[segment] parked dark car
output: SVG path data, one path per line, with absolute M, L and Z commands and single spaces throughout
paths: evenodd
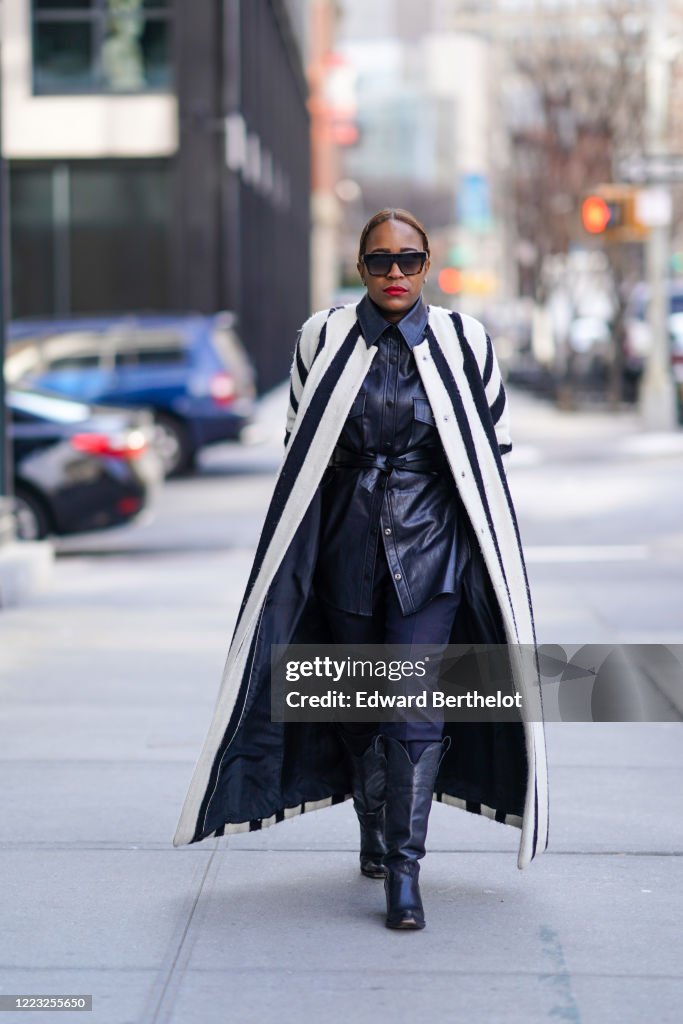
M 27 540 L 40 539 L 50 534 L 64 534 L 113 526 L 128 522 L 142 511 L 154 497 L 163 477 L 162 461 L 151 445 L 155 428 L 151 415 L 144 411 L 92 406 L 35 389 L 11 388 L 7 392 L 7 403 L 10 413 L 10 436 L 14 459 L 15 514 L 18 539 Z
M 163 316 L 141 315 L 87 319 L 14 321 L 8 328 L 9 339 L 5 373 L 8 384 L 18 383 L 45 388 L 82 401 L 130 407 L 149 407 L 153 412 L 157 430 L 157 442 L 167 476 L 191 469 L 199 449 L 209 444 L 237 438 L 251 419 L 255 394 L 255 373 L 236 332 L 234 317 L 229 312 L 213 315 Z
M 551 370 L 537 362 L 530 353 L 522 353 L 508 367 L 505 378 L 506 382 L 544 398 L 555 400 L 557 392 L 557 382 Z

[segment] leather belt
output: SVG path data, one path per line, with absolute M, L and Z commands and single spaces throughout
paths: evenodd
M 337 467 L 372 469 L 378 469 L 383 472 L 390 473 L 394 469 L 401 469 L 416 472 L 434 472 L 443 471 L 448 465 L 443 451 L 439 449 L 416 449 L 408 450 L 399 455 L 369 454 L 352 452 L 338 446 L 333 451 L 330 465 Z

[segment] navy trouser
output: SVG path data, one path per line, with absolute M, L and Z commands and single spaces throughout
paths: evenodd
M 403 615 L 391 576 L 383 546 L 380 541 L 375 567 L 372 616 L 357 615 L 333 607 L 323 600 L 334 644 L 371 644 L 434 645 L 434 652 L 429 654 L 434 670 L 438 665 L 438 650 L 449 643 L 453 622 L 460 600 L 460 593 L 442 593 L 431 599 L 428 604 L 412 614 Z M 376 731 L 410 745 L 410 756 L 414 761 L 426 744 L 440 740 L 443 733 L 443 721 L 438 711 L 431 711 L 430 720 L 416 721 L 397 721 L 385 723 L 339 723 L 352 750 L 359 753 L 365 749 Z M 425 652 L 417 652 L 418 657 Z

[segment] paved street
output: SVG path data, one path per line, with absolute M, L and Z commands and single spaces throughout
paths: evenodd
M 195 1024 L 317 1021 L 369 1024 L 387 1020 L 522 1024 L 560 1020 L 576 1024 L 679 1024 L 683 1002 L 683 738 L 679 713 L 662 696 L 662 723 L 551 724 L 547 729 L 551 793 L 551 849 L 521 873 L 516 866 L 518 830 L 435 804 L 422 876 L 428 927 L 423 933 L 392 933 L 383 927 L 384 887 L 357 873 L 357 825 L 350 804 L 298 817 L 266 831 L 174 849 L 171 843 L 183 797 L 212 712 L 225 655 L 278 460 L 284 409 L 282 392 L 264 404 L 261 445 L 206 452 L 198 477 L 168 483 L 154 515 L 133 527 L 61 541 L 53 587 L 21 607 L 0 611 L 1 774 L 0 865 L 3 881 L 0 993 L 93 994 L 93 1015 L 32 1013 L 32 1021 L 92 1020 L 93 1024 Z M 640 435 L 634 415 L 564 414 L 511 391 L 514 448 L 508 473 L 526 549 L 539 638 L 544 643 L 683 643 L 683 431 L 676 437 Z

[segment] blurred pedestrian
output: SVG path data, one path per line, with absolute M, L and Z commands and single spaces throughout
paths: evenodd
M 449 643 L 535 644 L 533 612 L 515 514 L 502 459 L 511 449 L 507 398 L 491 340 L 477 319 L 424 303 L 422 291 L 430 265 L 430 245 L 424 226 L 405 210 L 384 209 L 371 218 L 361 233 L 357 268 L 367 292 L 358 304 L 315 313 L 300 330 L 292 364 L 285 454 L 235 628 L 214 717 L 186 799 L 174 843 L 178 845 L 247 828 L 261 828 L 296 814 L 336 803 L 352 794 L 361 829 L 360 868 L 364 875 L 385 880 L 388 928 L 421 929 L 426 924 L 418 880 L 432 798 L 522 829 L 517 864 L 522 868 L 547 847 L 547 784 L 542 721 L 451 723 L 435 717 L 380 723 L 274 723 L 270 721 L 270 644 L 311 643 L 430 645 L 437 654 Z M 513 665 L 514 686 L 527 697 L 536 683 Z

